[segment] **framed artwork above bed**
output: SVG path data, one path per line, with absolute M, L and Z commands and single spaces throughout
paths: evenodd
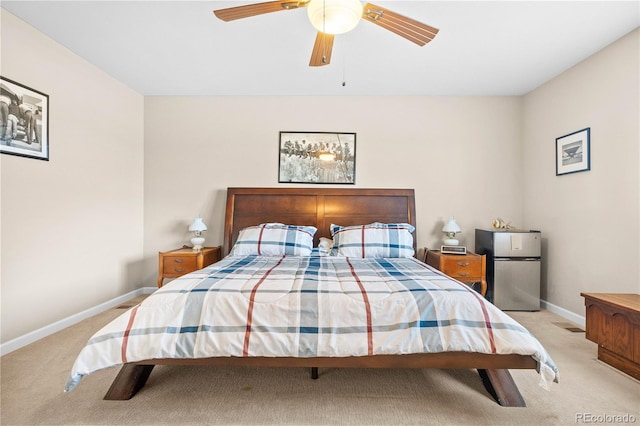
M 306 132 L 289 132 L 281 131 L 279 139 L 279 168 L 278 183 L 285 183 L 350 184 L 355 184 L 356 133 Z

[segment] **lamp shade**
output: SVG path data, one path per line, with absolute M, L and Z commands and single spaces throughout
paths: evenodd
M 199 232 L 207 230 L 207 228 L 202 219 L 200 216 L 197 216 L 189 227 L 189 231 Z
M 331 34 L 341 34 L 352 30 L 358 23 L 362 17 L 363 9 L 362 3 L 358 0 L 311 0 L 307 8 L 309 18 L 313 26 L 320 32 Z
M 456 223 L 455 219 L 452 215 L 449 220 L 444 226 L 442 229 L 442 232 L 447 233 L 457 233 L 461 232 L 461 230 L 460 226 Z

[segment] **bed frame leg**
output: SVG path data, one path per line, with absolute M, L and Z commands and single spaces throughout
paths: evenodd
M 492 396 L 501 406 L 512 407 L 526 407 L 526 404 L 515 383 L 511 375 L 507 369 L 494 369 L 490 370 L 480 369 L 478 371 L 482 379 L 484 385 L 487 390 Z
M 154 367 L 153 365 L 124 364 L 117 376 L 114 380 L 110 388 L 104 397 L 105 400 L 128 400 L 134 396 L 145 384 L 150 374 Z
M 311 370 L 311 378 L 315 380 L 318 379 L 318 367 L 312 367 Z

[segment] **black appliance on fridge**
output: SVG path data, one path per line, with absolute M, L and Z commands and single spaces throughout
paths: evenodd
M 475 229 L 475 252 L 486 256 L 487 291 L 486 298 L 501 310 L 528 311 L 540 311 L 541 242 L 541 231 L 511 230 L 491 230 Z

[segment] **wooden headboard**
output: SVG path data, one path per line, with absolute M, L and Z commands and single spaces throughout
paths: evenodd
M 330 227 L 332 223 L 344 226 L 367 224 L 372 222 L 395 223 L 408 223 L 416 227 L 414 189 L 301 188 L 238 188 L 228 188 L 227 195 L 225 222 L 223 255 L 227 255 L 235 242 L 240 230 L 246 227 L 269 222 L 276 222 L 294 225 L 311 225 L 318 229 L 314 239 L 316 247 L 320 237 L 331 238 Z M 414 250 L 416 250 L 416 237 L 414 232 Z

